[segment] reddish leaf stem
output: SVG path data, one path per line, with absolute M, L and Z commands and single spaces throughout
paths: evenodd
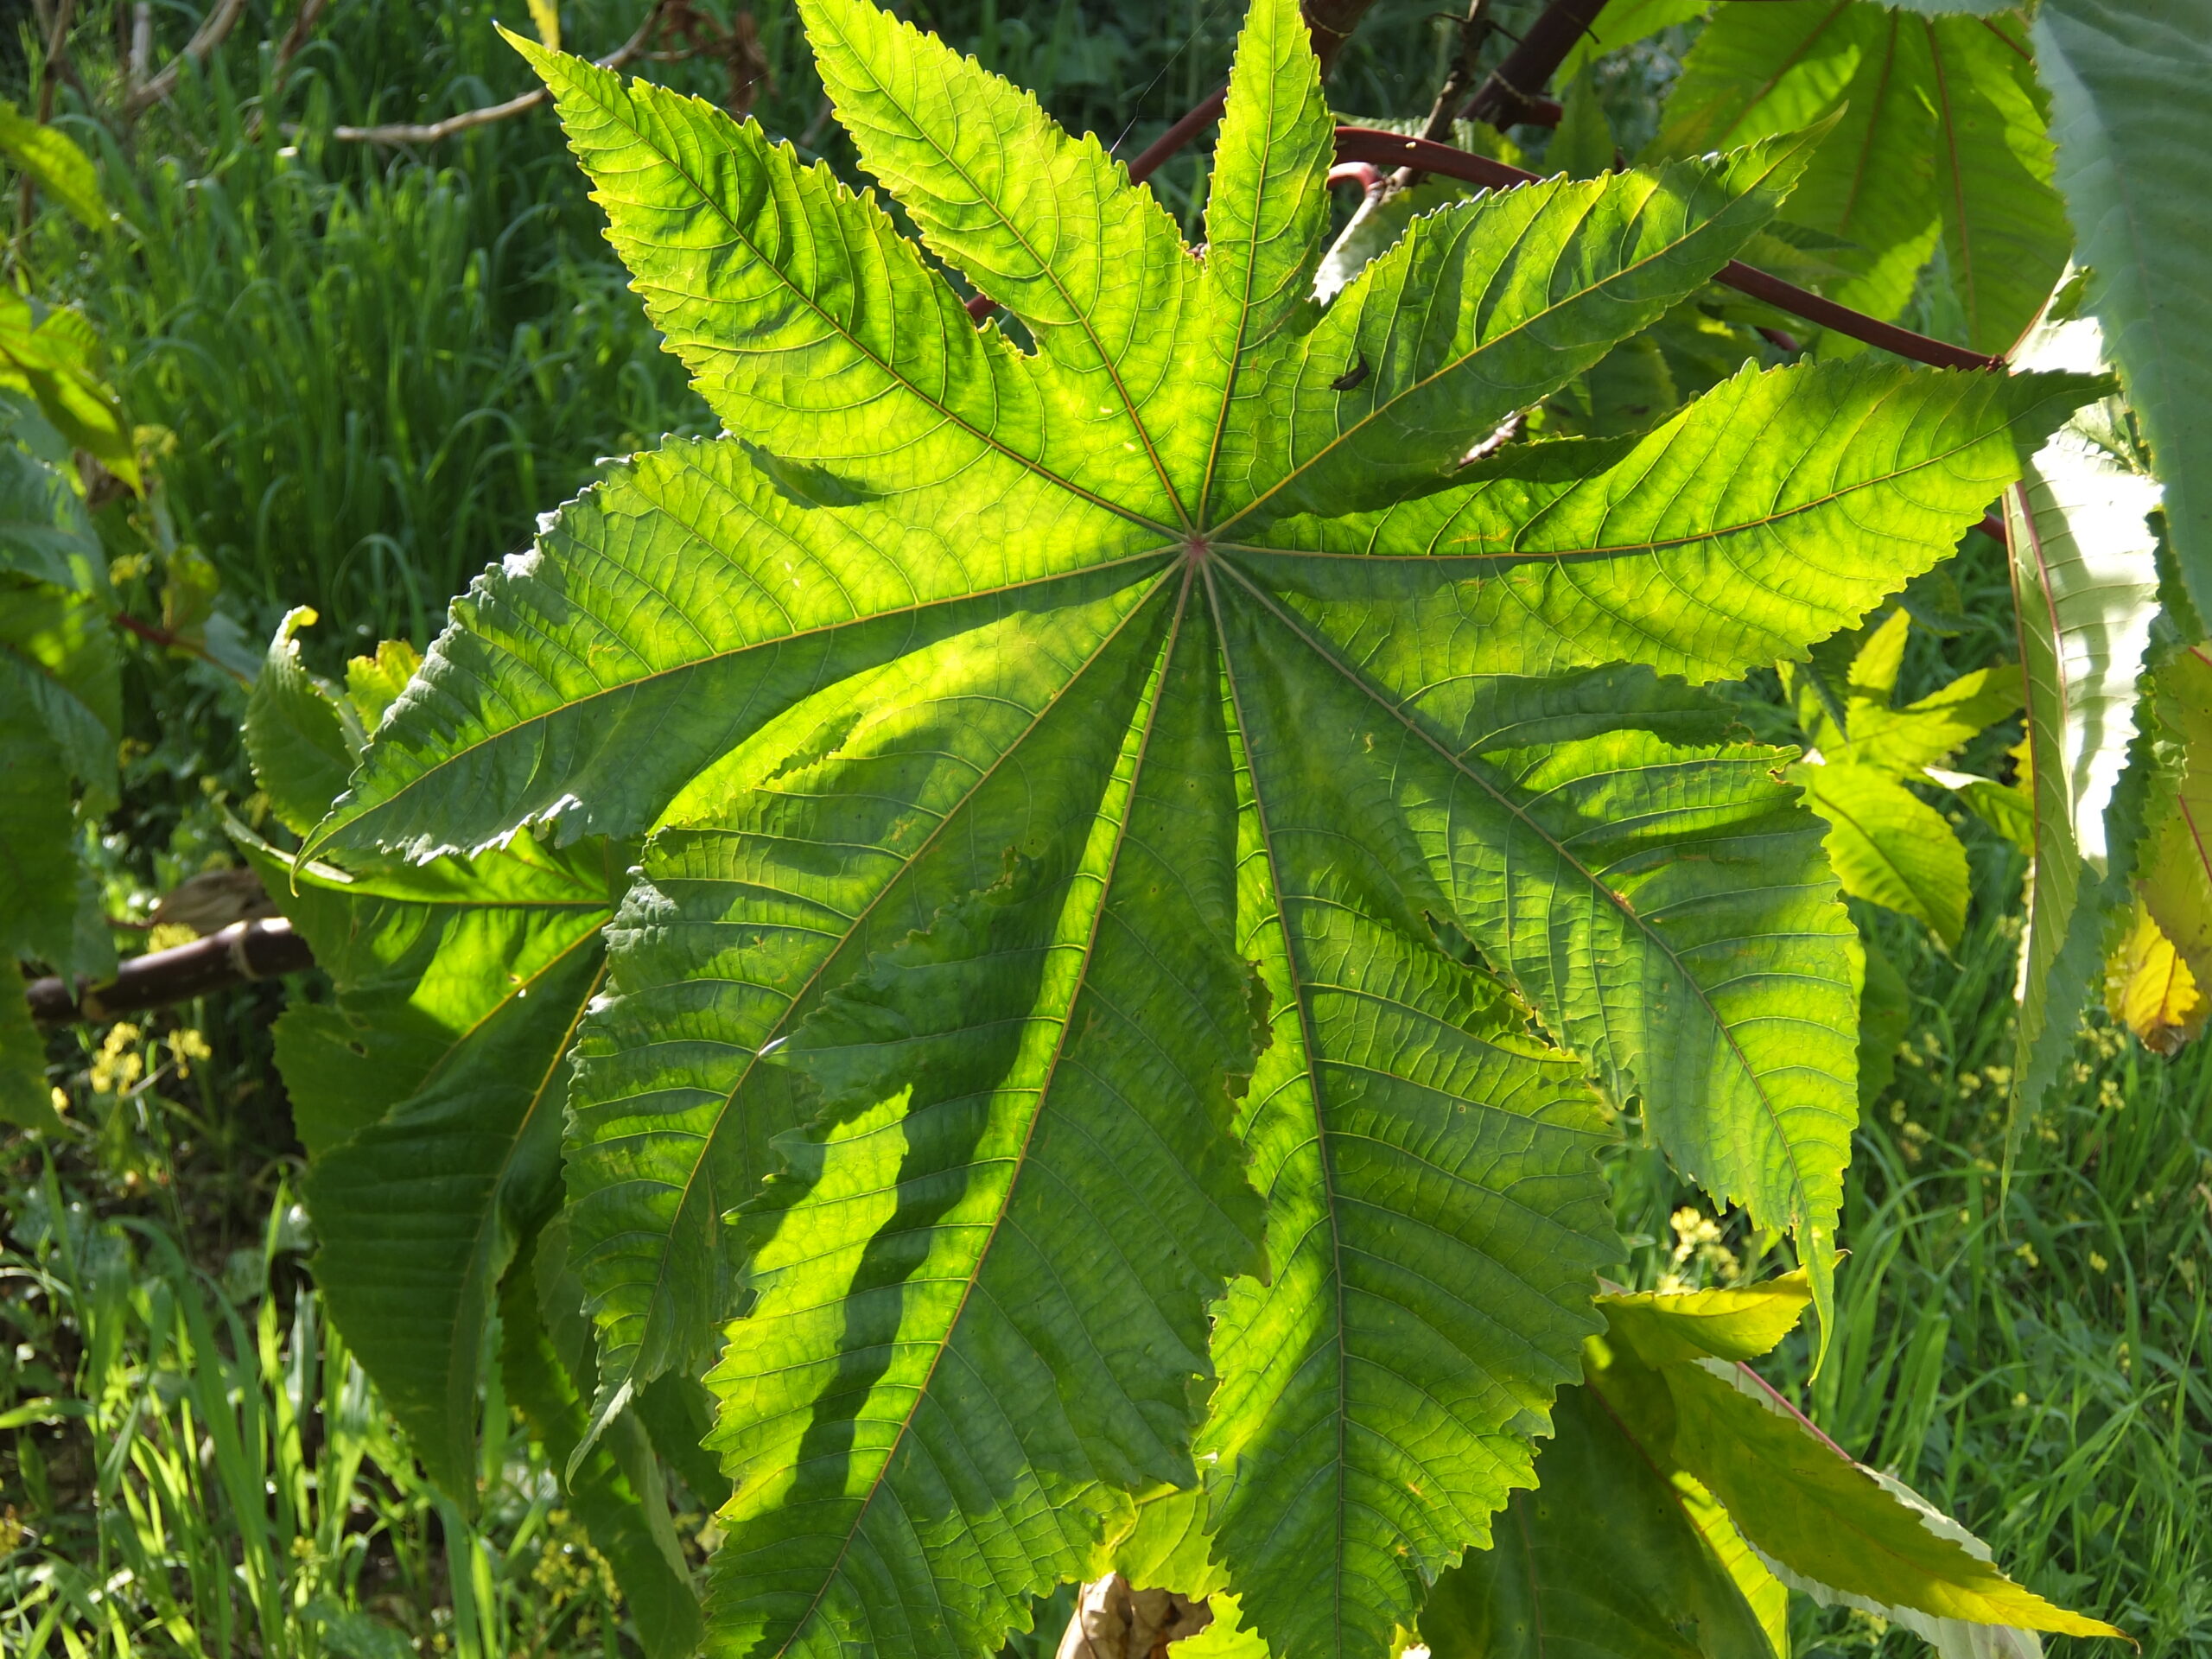
M 1860 313 L 1735 260 L 1717 271 L 1715 280 L 1797 316 L 1906 358 L 1937 367 L 1967 369 L 2002 368 L 2004 359 L 1942 342 Z M 1535 181 L 1538 175 L 1451 146 L 1376 130 L 1341 125 L 1337 130 L 1338 162 L 1367 162 L 1380 166 L 1405 166 L 1500 189 Z
M 1221 115 L 1225 105 L 1226 83 L 1179 119 L 1129 163 L 1129 175 L 1134 182 L 1142 182 Z
M 156 625 L 143 621 L 119 610 L 111 618 L 117 625 L 142 639 L 158 647 L 175 650 L 193 656 L 244 682 L 246 677 L 213 656 L 203 645 Z
M 1462 108 L 1461 116 L 1501 128 L 1522 123 L 1537 123 L 1536 110 L 1551 102 L 1539 94 L 1594 21 L 1607 0 L 1552 0 Z M 1541 124 L 1556 124 L 1557 113 Z

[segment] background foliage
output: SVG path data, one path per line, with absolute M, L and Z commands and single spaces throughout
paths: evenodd
M 429 119 L 525 89 L 526 69 L 492 34 L 490 9 L 430 0 L 339 0 L 283 81 L 262 41 L 283 35 L 290 11 L 252 3 L 231 41 L 124 137 L 79 118 L 65 86 L 60 121 L 92 151 L 118 222 L 96 232 L 45 202 L 12 245 L 19 272 L 94 320 L 157 467 L 156 494 L 101 510 L 119 607 L 175 622 L 211 611 L 256 641 L 299 602 L 323 613 L 302 647 L 324 671 L 381 638 L 428 644 L 449 593 L 526 538 L 537 512 L 597 474 L 599 457 L 712 425 L 627 294 L 551 118 L 543 111 L 411 150 L 340 143 L 332 124 Z M 57 1039 L 73 1135 L 53 1147 L 12 1138 L 4 1150 L 6 1352 L 0 1352 L 0 1642 L 11 1652 L 334 1653 L 616 1651 L 639 1640 L 575 1516 L 560 1504 L 545 1433 L 494 1409 L 477 1514 L 442 1509 L 302 1274 L 301 1148 L 270 1058 L 274 989 Z M 1815 1418 L 1858 1456 L 1901 1473 L 1980 1531 L 2027 1583 L 2123 1623 L 2155 1654 L 2212 1651 L 2212 1071 L 2201 1047 L 2161 1061 L 2096 1014 L 2028 1126 L 2011 1183 L 2000 1182 L 2022 856 L 1975 816 L 1953 811 L 1974 887 L 1955 946 L 1871 911 L 1866 918 L 1901 977 L 1891 1071 L 1856 1139 L 1836 1358 L 1808 1388 L 1802 1346 L 1783 1357 Z M 181 877 L 231 858 L 222 812 L 270 827 L 237 741 L 244 693 L 218 662 L 132 645 L 124 678 L 122 804 L 85 850 L 113 914 L 140 917 Z M 984 0 L 911 13 L 1128 154 L 1220 79 L 1242 8 L 1194 0 L 1135 12 L 1069 1 L 1017 16 Z M 1757 1272 L 1772 1239 L 1703 1214 L 1653 1154 L 1630 1153 L 1610 1168 L 1641 1284 L 1726 1282 Z M 1894 696 L 1902 705 L 2015 654 L 2002 554 L 1970 537 L 1964 558 L 1922 591 Z M 654 76 L 719 99 L 748 96 L 763 123 L 850 168 L 785 5 L 753 16 L 757 53 L 654 66 Z M 1386 0 L 1365 21 L 1332 86 L 1339 108 L 1404 117 L 1425 112 L 1452 37 L 1422 4 Z M 1599 68 L 1585 96 L 1631 154 L 1651 137 L 1695 29 L 1678 24 Z M 109 100 L 128 44 L 128 7 L 84 7 L 76 67 L 95 103 Z M 1798 1604 L 1805 1651 L 1915 1650 L 1914 1638 Z M 626 37 L 641 5 L 564 5 L 565 43 L 590 54 Z M 23 104 L 39 32 L 27 16 L 0 42 L 0 92 Z M 1901 299 L 1906 321 L 1960 339 L 1955 296 L 1927 281 Z M 1203 201 L 1201 156 L 1173 162 L 1156 187 L 1189 230 Z M 1955 759 L 1962 772 L 1996 776 L 2019 728 L 1999 722 Z M 153 14 L 164 53 L 200 21 L 179 5 Z M 677 1476 L 678 1533 L 694 1553 L 703 1516 Z

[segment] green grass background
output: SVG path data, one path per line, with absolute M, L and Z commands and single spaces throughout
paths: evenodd
M 46 208 L 11 230 L 10 276 L 86 310 L 111 346 L 114 378 L 160 454 L 158 493 L 105 514 L 127 604 L 149 617 L 196 583 L 248 640 L 302 602 L 321 613 L 307 648 L 325 669 L 385 636 L 428 643 L 452 594 L 613 455 L 710 423 L 628 295 L 552 118 L 543 111 L 420 149 L 340 143 L 334 124 L 430 120 L 525 90 L 524 67 L 497 40 L 486 0 L 336 0 L 279 86 L 273 52 L 294 1 L 252 0 L 232 41 L 130 128 L 89 116 L 114 107 L 130 5 L 83 5 L 60 118 L 96 156 L 118 222 L 92 235 Z M 283 992 L 269 987 L 60 1040 L 77 1133 L 61 1145 L 0 1141 L 0 1650 L 12 1656 L 634 1653 L 620 1609 L 536 1449 L 518 1433 L 487 1444 L 482 1510 L 463 1517 L 422 1484 L 313 1294 L 295 1143 L 266 1037 Z M 1834 1437 L 1961 1516 L 2037 1590 L 2121 1623 L 2152 1656 L 2212 1653 L 2212 1055 L 2162 1061 L 2095 1019 L 2057 1107 L 2024 1129 L 2009 1183 L 2001 1174 L 2021 860 L 1971 822 L 1977 900 L 1956 959 L 1893 917 L 1861 918 L 1911 983 L 1913 1012 L 1894 1077 L 1858 1134 L 1836 1349 L 1817 1381 L 1797 1344 L 1773 1368 Z M 909 14 L 1129 155 L 1221 79 L 1240 10 L 1232 0 L 910 0 Z M 208 664 L 142 652 L 131 670 L 126 802 L 94 848 L 118 915 L 228 854 L 219 815 L 256 808 L 237 743 L 238 688 Z M 1452 39 L 1427 0 L 1381 0 L 1344 58 L 1332 92 L 1341 110 L 1401 117 L 1426 111 Z M 1674 1215 L 1698 1202 L 1652 1154 L 1629 1151 L 1612 1165 L 1639 1282 L 1758 1272 L 1763 1245 L 1732 1219 L 1678 1260 Z M 1960 632 L 1915 639 L 1906 696 L 2006 654 L 2010 598 L 1995 550 L 1974 537 L 1947 579 Z M 756 117 L 849 173 L 786 0 L 760 0 Z M 1649 135 L 1681 32 L 1605 65 L 1599 92 L 1624 148 Z M 1916 1639 L 1799 1601 L 1799 1652 L 1906 1652 Z M 640 0 L 566 0 L 561 16 L 572 49 L 605 53 L 636 26 Z M 0 12 L 0 94 L 23 102 L 40 34 L 28 3 Z M 1192 152 L 1164 169 L 1156 188 L 1188 224 L 1203 203 L 1205 157 Z M 724 59 L 654 63 L 654 76 L 720 100 L 732 89 Z M 190 36 L 201 9 L 176 0 L 153 8 L 158 59 Z M 737 7 L 702 2 L 702 38 L 728 28 Z M 1510 30 L 1535 10 L 1522 0 L 1496 10 Z M 706 1505 L 679 1488 L 690 1536 Z

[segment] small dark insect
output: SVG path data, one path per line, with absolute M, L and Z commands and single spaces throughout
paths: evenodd
M 1332 387 L 1338 391 L 1350 391 L 1363 384 L 1370 372 L 1370 367 L 1363 353 L 1358 358 L 1354 366 L 1331 382 Z

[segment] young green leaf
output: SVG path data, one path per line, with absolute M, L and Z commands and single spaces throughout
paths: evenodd
M 1608 1294 L 1601 1301 L 1610 1339 L 1626 1342 L 1646 1364 L 1656 1366 L 1701 1358 L 1716 1358 L 1732 1363 L 1746 1362 L 1771 1351 L 1796 1325 L 1811 1299 L 1809 1284 L 1802 1272 L 1745 1285 L 1688 1292 Z
M 2106 965 L 2106 1003 L 2113 1020 L 2126 1025 L 2153 1052 L 2170 1056 L 2202 1034 L 2209 1007 L 2194 972 L 2139 898 L 2130 928 Z
M 1806 789 L 1812 809 L 1829 822 L 1827 849 L 1846 892 L 1915 918 L 1930 928 L 1948 950 L 1955 950 L 1962 935 L 1970 884 L 1965 850 L 1942 815 L 1884 771 L 1865 764 L 1835 763 L 1794 766 L 1789 774 Z
M 250 695 L 243 735 L 256 780 L 278 820 L 298 835 L 308 833 L 343 789 L 358 757 L 363 737 L 335 690 L 313 676 L 302 659 L 296 633 L 318 619 L 311 607 L 293 608 L 283 618 Z
M 68 442 L 87 452 L 132 490 L 141 487 L 134 432 L 115 394 L 103 382 L 99 372 L 99 340 L 80 314 L 53 308 L 38 316 L 31 302 L 10 289 L 0 291 L 0 388 L 33 398 L 43 416 Z
M 92 161 L 74 141 L 56 127 L 25 117 L 10 100 L 0 99 L 0 152 L 84 225 L 96 232 L 105 226 L 109 218 Z

